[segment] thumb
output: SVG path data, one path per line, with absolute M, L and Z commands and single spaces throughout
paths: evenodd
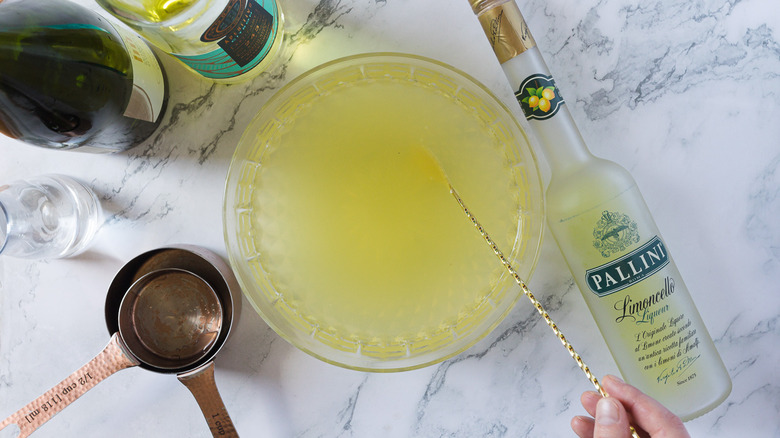
M 625 438 L 630 436 L 628 416 L 623 406 L 617 399 L 606 397 L 599 400 L 596 407 L 595 424 L 593 438 Z

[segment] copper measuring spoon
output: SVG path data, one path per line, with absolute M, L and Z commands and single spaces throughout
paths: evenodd
M 0 423 L 0 431 L 13 423 L 20 428 L 20 437 L 26 437 L 64 408 L 110 375 L 123 369 L 138 366 L 160 372 L 179 373 L 178 378 L 194 395 L 214 436 L 238 436 L 216 388 L 212 358 L 223 344 L 232 323 L 233 311 L 232 283 L 223 266 L 215 267 L 205 257 L 219 259 L 213 254 L 195 247 L 179 247 L 145 253 L 128 263 L 116 276 L 110 288 L 106 304 L 107 324 L 112 335 L 108 344 L 97 356 L 60 383 Z M 171 266 L 192 266 L 203 269 L 206 264 L 212 269 L 204 269 L 204 276 L 209 277 L 215 286 L 189 270 Z M 130 278 L 132 286 L 127 287 Z

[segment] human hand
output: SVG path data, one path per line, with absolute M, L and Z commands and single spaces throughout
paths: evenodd
M 571 427 L 580 438 L 625 438 L 631 436 L 629 424 L 633 426 L 641 437 L 662 438 L 691 438 L 680 419 L 657 401 L 637 389 L 614 376 L 606 376 L 601 382 L 602 386 L 609 396 L 605 398 L 598 393 L 590 391 L 582 394 L 581 403 L 588 413 L 595 418 L 580 416 L 574 417 L 571 422 Z

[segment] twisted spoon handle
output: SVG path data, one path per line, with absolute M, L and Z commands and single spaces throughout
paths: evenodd
M 515 270 L 507 259 L 476 218 L 470 211 L 454 188 L 450 185 L 450 191 L 457 201 L 466 215 L 471 221 L 507 270 L 521 288 L 524 294 L 531 302 L 538 312 L 555 334 L 581 369 L 597 390 L 603 397 L 607 397 L 608 395 L 601 385 L 598 380 L 555 323 L 551 318 L 542 305 L 535 297 L 528 288 L 523 280 Z M 631 426 L 632 437 L 639 438 L 635 429 Z

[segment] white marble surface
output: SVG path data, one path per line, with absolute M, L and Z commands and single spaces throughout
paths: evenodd
M 519 3 L 592 151 L 627 166 L 638 181 L 732 377 L 735 389 L 721 407 L 687 424 L 693 437 L 780 436 L 780 327 L 780 35 L 780 6 L 773 0 L 657 0 L 524 0 Z M 514 98 L 466 0 L 287 0 L 282 3 L 288 18 L 290 53 L 283 67 L 238 86 L 210 85 L 166 60 L 173 87 L 164 125 L 153 140 L 125 154 L 106 156 L 44 150 L 0 138 L 0 176 L 4 182 L 38 173 L 61 172 L 85 178 L 100 194 L 111 216 L 89 252 L 72 259 L 35 262 L 0 257 L 0 418 L 9 415 L 95 356 L 109 340 L 103 317 L 104 291 L 121 264 L 143 251 L 171 243 L 196 243 L 225 255 L 221 224 L 223 184 L 231 154 L 242 132 L 258 109 L 279 87 L 311 67 L 340 56 L 371 51 L 398 51 L 428 56 L 460 68 L 485 83 L 511 107 Z M 420 370 L 393 374 L 360 373 L 325 364 L 293 348 L 269 329 L 248 305 L 231 338 L 216 360 L 218 385 L 240 434 L 249 437 L 571 437 L 570 417 L 584 412 L 577 400 L 590 384 L 526 301 L 520 301 L 504 322 L 484 340 L 452 360 Z M 110 377 L 44 426 L 33 436 L 138 437 L 206 437 L 209 432 L 191 395 L 175 378 L 134 368 Z M 618 372 L 551 238 L 547 233 L 538 269 L 529 284 L 597 375 Z

